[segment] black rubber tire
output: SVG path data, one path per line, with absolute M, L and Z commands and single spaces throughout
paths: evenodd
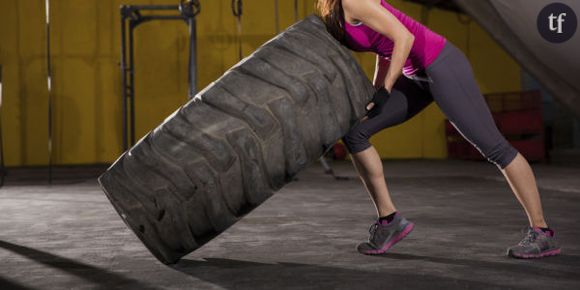
M 343 136 L 354 123 L 365 114 L 365 107 L 375 91 L 372 85 L 348 50 L 339 44 L 327 31 L 318 17 L 310 16 L 262 46 L 256 52 L 234 67 L 179 109 L 117 160 L 99 179 L 100 184 L 118 213 L 150 251 L 163 263 L 172 264 L 212 239 L 259 205 L 292 179 L 300 171 L 316 160 Z

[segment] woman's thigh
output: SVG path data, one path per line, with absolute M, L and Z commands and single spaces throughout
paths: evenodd
M 387 101 L 383 106 L 381 112 L 373 118 L 365 118 L 355 125 L 351 130 L 359 133 L 368 138 L 383 129 L 400 124 L 411 118 L 421 111 L 433 101 L 429 91 L 419 85 L 414 81 L 402 76 L 396 82 Z
M 517 153 L 498 130 L 488 106 L 475 80 L 471 66 L 464 54 L 450 43 L 444 57 L 433 66 L 427 67 L 427 72 L 433 81 L 430 85 L 430 91 L 435 101 L 447 117 L 466 139 L 472 143 L 476 148 L 495 163 L 505 163 L 513 158 Z

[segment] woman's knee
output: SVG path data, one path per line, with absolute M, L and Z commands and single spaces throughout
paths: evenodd
M 506 140 L 504 139 L 499 142 L 493 145 L 486 148 L 482 148 L 480 151 L 487 159 L 490 162 L 498 166 L 502 169 L 506 167 L 514 160 L 518 153 L 517 149 L 516 149 Z
M 342 140 L 350 154 L 354 154 L 365 150 L 371 146 L 369 141 L 369 137 L 363 132 L 359 130 L 356 130 L 356 127 L 350 130 L 346 135 L 342 137 Z

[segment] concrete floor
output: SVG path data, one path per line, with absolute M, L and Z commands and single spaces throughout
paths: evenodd
M 13 184 L 0 189 L 0 289 L 336 289 L 520 289 L 580 289 L 580 216 L 580 169 L 534 165 L 543 197 L 548 222 L 556 229 L 563 248 L 563 255 L 534 261 L 513 260 L 505 256 L 506 247 L 518 242 L 521 236 L 519 230 L 526 225 L 526 218 L 499 172 L 491 164 L 479 162 L 442 161 L 385 161 L 385 174 L 395 201 L 400 211 L 417 225 L 414 232 L 384 256 L 364 256 L 356 252 L 355 245 L 368 237 L 368 229 L 374 218 L 374 208 L 350 164 L 346 162 L 332 164 L 337 174 L 354 178 L 337 181 L 324 174 L 318 164 L 302 172 L 296 181 L 291 183 L 224 233 L 174 266 L 169 267 L 157 262 L 125 226 L 93 179 L 82 182 L 49 186 Z

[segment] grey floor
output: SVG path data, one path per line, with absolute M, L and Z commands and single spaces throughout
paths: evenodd
M 543 197 L 548 222 L 556 229 L 564 255 L 531 261 L 516 260 L 505 257 L 505 248 L 521 239 L 520 229 L 526 224 L 525 216 L 496 167 L 482 162 L 440 161 L 385 161 L 385 174 L 394 199 L 400 211 L 417 225 L 413 233 L 384 256 L 364 256 L 355 252 L 355 245 L 368 237 L 368 228 L 374 217 L 374 208 L 350 164 L 346 162 L 332 164 L 338 175 L 353 177 L 349 180 L 335 180 L 324 174 L 317 164 L 298 174 L 298 180 L 291 183 L 224 233 L 174 266 L 168 267 L 156 261 L 121 221 L 93 179 L 61 185 L 25 185 L 21 182 L 0 189 L 0 289 L 335 289 L 580 289 L 580 169 L 534 165 Z

